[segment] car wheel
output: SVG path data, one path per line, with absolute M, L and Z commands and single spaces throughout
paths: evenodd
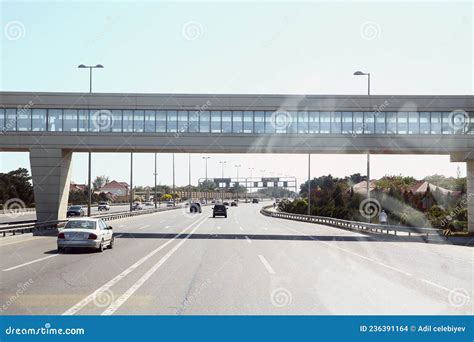
M 213 218 L 215 218 L 216 217 L 213 213 Z
M 59 254 L 66 254 L 66 248 L 62 247 L 60 247 L 58 246 L 57 250 Z
M 227 218 L 227 215 L 223 216 L 226 218 Z
M 113 249 L 114 243 L 114 237 L 111 238 L 108 248 L 109 246 L 109 249 Z
M 104 250 L 104 241 L 102 240 L 98 248 L 99 253 L 100 252 L 103 252 Z

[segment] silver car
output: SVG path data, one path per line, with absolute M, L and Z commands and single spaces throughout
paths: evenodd
M 72 219 L 67 222 L 65 226 L 58 235 L 57 242 L 58 251 L 63 251 L 67 248 L 73 248 L 77 247 L 82 248 L 94 248 L 101 252 L 107 247 L 112 249 L 114 245 L 114 239 L 112 227 L 107 225 L 102 219 L 92 218 L 81 218 L 79 219 Z

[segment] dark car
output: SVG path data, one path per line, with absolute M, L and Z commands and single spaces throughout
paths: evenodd
M 227 208 L 225 205 L 221 204 L 216 204 L 213 208 L 213 218 L 215 218 L 217 216 L 224 216 L 226 219 L 227 217 Z
M 202 211 L 201 204 L 198 202 L 194 202 L 190 204 L 190 209 L 189 209 L 191 213 L 201 213 Z
M 237 207 L 238 205 L 236 201 L 232 201 L 234 202 L 231 202 L 230 206 L 233 207 L 233 206 Z
M 223 205 L 228 206 L 229 206 L 229 202 L 223 202 Z
M 85 214 L 83 209 L 82 206 L 78 205 L 71 205 L 67 210 L 67 217 L 72 217 L 77 216 L 81 217 Z
M 259 203 L 258 199 L 257 198 L 253 198 L 252 201 L 252 203 Z

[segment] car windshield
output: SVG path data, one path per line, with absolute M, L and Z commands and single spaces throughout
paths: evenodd
M 99 202 L 100 205 L 105 205 L 108 203 L 106 202 Z
M 217 210 L 221 210 L 225 209 L 225 206 L 224 205 L 217 205 L 213 208 Z
M 80 210 L 81 208 L 81 206 L 72 206 L 68 209 L 73 210 Z
M 96 223 L 95 221 L 79 220 L 71 220 L 65 225 L 65 229 L 95 229 L 96 227 Z

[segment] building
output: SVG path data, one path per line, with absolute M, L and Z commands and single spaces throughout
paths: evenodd
M 71 181 L 69 191 L 86 191 L 87 189 L 87 185 L 85 184 L 77 184 Z
M 125 182 L 119 182 L 114 180 L 104 185 L 100 190 L 100 192 L 108 193 L 113 196 L 128 196 L 129 194 L 129 185 Z

